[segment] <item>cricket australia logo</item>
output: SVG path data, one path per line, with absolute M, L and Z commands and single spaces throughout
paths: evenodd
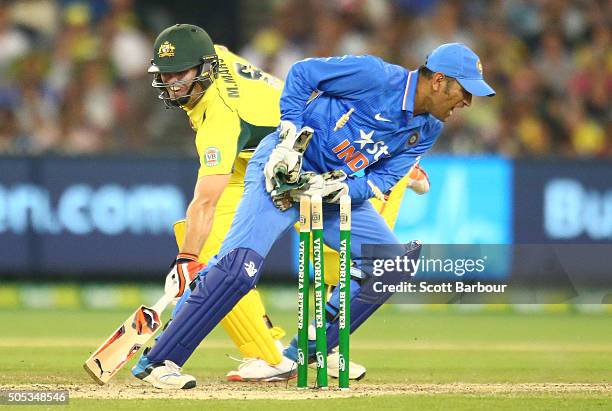
M 244 264 L 244 267 L 246 272 L 249 277 L 253 277 L 258 271 L 253 261 L 249 261 L 249 262 Z
M 165 41 L 165 42 L 161 44 L 158 50 L 158 56 L 159 58 L 168 57 L 174 57 L 175 46 L 171 43 L 169 41 Z

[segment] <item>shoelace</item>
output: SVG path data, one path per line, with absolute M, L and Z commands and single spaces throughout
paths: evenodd
M 181 367 L 180 368 L 177 364 L 170 360 L 166 360 L 165 362 L 165 366 L 172 372 L 176 373 L 180 373 Z
M 234 357 L 228 354 L 226 354 L 227 357 L 241 364 L 238 366 L 238 370 L 242 369 L 244 367 L 252 363 L 261 360 L 258 358 L 240 358 Z

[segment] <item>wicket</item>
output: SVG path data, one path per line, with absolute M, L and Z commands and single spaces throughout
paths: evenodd
M 324 389 L 328 388 L 327 372 L 327 349 L 324 266 L 323 229 L 323 213 L 322 200 L 320 196 L 314 196 L 310 198 L 305 196 L 300 199 L 300 229 L 298 275 L 298 375 L 297 384 L 298 388 L 308 388 L 307 375 L 309 354 L 308 347 L 309 307 L 310 243 L 312 231 L 312 250 L 314 274 L 315 325 L 316 334 L 315 347 L 315 355 L 317 367 L 316 388 Z M 343 195 L 340 201 L 340 231 L 339 264 L 340 268 L 339 277 L 339 388 L 344 389 L 349 389 L 349 351 L 350 329 L 350 248 L 351 200 L 348 195 Z

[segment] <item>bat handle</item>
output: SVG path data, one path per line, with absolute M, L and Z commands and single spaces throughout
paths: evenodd
M 155 311 L 160 315 L 165 309 L 172 301 L 174 297 L 173 296 L 168 294 L 165 294 L 150 308 Z

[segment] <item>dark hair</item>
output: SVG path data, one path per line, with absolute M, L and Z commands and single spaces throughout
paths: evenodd
M 422 76 L 427 79 L 431 79 L 433 76 L 433 75 L 435 72 L 431 70 L 424 65 L 421 65 L 418 69 L 419 76 Z M 447 78 L 453 79 L 455 78 L 447 75 L 444 76 Z
M 434 72 L 429 69 L 424 65 L 422 65 L 418 68 L 418 72 L 419 76 L 422 76 L 427 79 L 431 79 L 433 76 Z
M 422 77 L 428 80 L 432 79 L 435 72 L 431 70 L 424 65 L 421 65 L 418 69 L 419 77 L 424 76 Z M 447 94 L 449 93 L 450 85 L 453 81 L 449 82 L 446 82 L 446 84 L 444 92 Z M 453 77 L 447 76 L 445 75 L 446 78 L 456 81 L 457 80 Z

